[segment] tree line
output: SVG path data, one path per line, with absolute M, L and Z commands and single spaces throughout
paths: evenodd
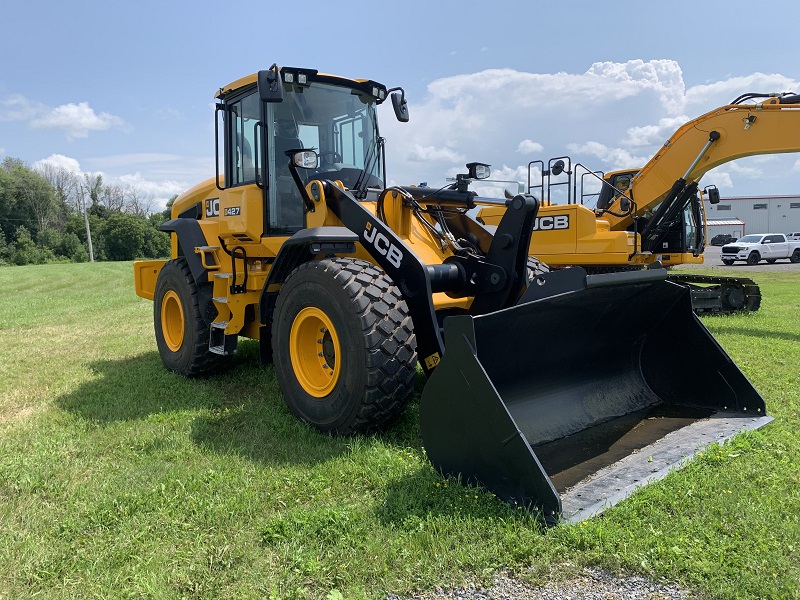
M 170 217 L 170 209 L 175 197 L 171 198 L 165 211 L 152 213 L 153 197 L 134 186 L 106 184 L 100 174 L 77 174 L 61 166 L 45 163 L 32 168 L 18 158 L 6 157 L 0 165 L 0 265 L 21 265 L 54 262 L 84 262 L 90 259 L 116 261 L 168 257 L 170 253 L 170 236 L 156 228 Z

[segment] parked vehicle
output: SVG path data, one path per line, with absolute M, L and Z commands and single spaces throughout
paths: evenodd
M 735 243 L 723 246 L 721 253 L 722 262 L 726 265 L 731 265 L 738 260 L 746 261 L 747 265 L 755 265 L 763 259 L 771 264 L 780 259 L 788 259 L 793 263 L 800 263 L 800 241 L 788 240 L 786 235 L 781 233 L 769 233 L 767 234 L 748 234 L 739 239 Z
M 787 235 L 787 239 L 791 241 L 800 241 L 800 232 L 792 232 L 788 234 Z
M 730 234 L 719 234 L 714 236 L 711 240 L 711 245 L 716 246 L 723 246 L 730 243 L 734 242 L 738 239 Z

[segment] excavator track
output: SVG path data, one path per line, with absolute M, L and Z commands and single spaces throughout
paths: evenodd
M 761 294 L 759 286 L 751 279 L 736 277 L 725 277 L 679 274 L 669 274 L 667 280 L 690 287 L 693 311 L 698 315 L 711 314 L 723 315 L 738 313 L 754 312 L 759 309 L 761 302 Z M 636 271 L 642 267 L 612 267 L 584 267 L 588 273 L 595 274 L 626 271 Z
M 692 304 L 694 312 L 699 315 L 704 314 L 727 314 L 753 312 L 759 309 L 761 301 L 761 294 L 759 286 L 751 279 L 747 278 L 692 275 L 669 275 L 667 279 L 689 287 L 691 291 Z

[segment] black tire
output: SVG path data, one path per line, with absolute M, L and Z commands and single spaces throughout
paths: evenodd
M 769 264 L 773 264 L 778 260 L 773 258 L 771 259 L 766 259 L 766 262 Z
M 732 259 L 722 259 L 723 264 L 729 266 L 733 265 L 734 264 L 734 260 Z
M 793 252 L 793 253 L 790 258 L 790 262 L 793 263 L 800 263 L 800 247 Z
M 202 318 L 198 290 L 185 258 L 169 260 L 159 272 L 154 295 L 154 320 L 155 334 L 158 350 L 164 365 L 168 369 L 188 377 L 195 377 L 209 374 L 221 368 L 228 362 L 225 357 L 209 352 L 210 324 Z
M 756 251 L 754 251 L 749 254 L 746 261 L 748 265 L 755 265 L 759 263 L 761 259 L 761 258 L 760 254 Z
M 299 265 L 284 284 L 276 301 L 272 331 L 272 346 L 276 375 L 287 406 L 296 416 L 323 431 L 339 434 L 355 434 L 385 428 L 401 415 L 412 396 L 416 375 L 416 341 L 411 320 L 401 294 L 384 271 L 365 261 L 348 258 L 327 258 Z

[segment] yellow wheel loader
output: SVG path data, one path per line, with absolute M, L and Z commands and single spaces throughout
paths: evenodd
M 546 200 L 540 209 L 529 253 L 552 267 L 580 265 L 592 273 L 637 269 L 659 261 L 665 266 L 702 263 L 707 233 L 699 180 L 708 171 L 724 163 L 746 156 L 800 151 L 800 94 L 748 94 L 740 96 L 731 102 L 684 124 L 665 143 L 643 168 L 621 170 L 604 174 L 593 171 L 565 156 L 528 163 L 527 192 Z M 762 295 L 755 282 L 748 278 L 689 275 L 670 275 L 670 280 L 690 287 L 696 313 L 726 313 L 758 310 Z M 488 225 L 496 225 L 503 213 L 502 207 L 488 207 L 479 212 L 478 219 Z M 713 185 L 706 189 L 711 204 L 719 203 L 719 192 Z
M 413 392 L 418 362 L 428 379 L 421 397 L 420 426 L 425 449 L 436 470 L 482 485 L 510 503 L 537 508 L 548 522 L 584 518 L 615 502 L 649 478 L 659 476 L 707 443 L 768 422 L 763 399 L 693 313 L 688 290 L 666 280 L 666 271 L 658 266 L 637 272 L 590 275 L 580 268 L 538 274 L 527 255 L 540 203 L 531 195 L 519 194 L 510 199 L 482 198 L 460 183 L 452 189 L 386 187 L 383 147 L 376 116 L 378 105 L 391 98 L 397 119 L 409 120 L 403 89 L 389 89 L 376 82 L 275 65 L 219 89 L 216 108 L 217 175 L 178 197 L 162 230 L 171 232 L 172 259 L 134 263 L 136 294 L 153 301 L 156 344 L 165 367 L 188 377 L 206 375 L 224 366 L 242 336 L 259 340 L 261 361 L 272 364 L 289 411 L 323 432 L 349 434 L 386 428 L 402 413 Z M 503 206 L 503 215 L 491 231 L 469 216 L 480 206 Z M 470 162 L 461 183 L 489 176 L 487 165 Z

